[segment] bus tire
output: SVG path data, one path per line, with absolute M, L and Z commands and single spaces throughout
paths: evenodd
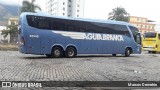
M 75 57 L 77 53 L 75 48 L 73 47 L 68 47 L 65 52 L 65 56 L 69 58 Z
M 116 57 L 116 54 L 112 54 L 112 56 Z
M 148 51 L 148 53 L 153 53 L 150 51 Z
M 56 58 L 60 58 L 63 54 L 63 52 L 62 48 L 58 47 L 54 47 L 52 50 L 52 57 Z
M 152 51 L 153 54 L 156 54 L 156 51 Z
M 126 48 L 125 51 L 125 57 L 129 57 L 131 53 L 130 49 L 128 48 Z

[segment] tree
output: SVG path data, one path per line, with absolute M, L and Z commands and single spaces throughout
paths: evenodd
M 24 12 L 36 12 L 37 9 L 40 10 L 42 9 L 37 5 L 34 4 L 36 0 L 31 0 L 31 2 L 27 1 L 23 1 L 23 5 L 21 9 L 21 13 Z
M 14 42 L 14 39 L 17 39 L 18 35 L 18 29 L 17 24 L 16 26 L 13 22 L 12 24 L 7 26 L 7 30 L 3 30 L 2 33 L 3 36 L 4 34 L 4 38 L 5 37 L 10 34 L 10 41 L 13 42 Z
M 107 19 L 119 21 L 123 21 L 128 22 L 129 20 L 129 13 L 127 13 L 127 11 L 122 7 L 118 7 L 111 10 L 113 11 L 108 14 L 109 16 L 109 18 Z

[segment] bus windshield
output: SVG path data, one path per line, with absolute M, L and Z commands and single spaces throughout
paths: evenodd
M 156 38 L 156 33 L 145 33 L 144 36 L 146 38 Z

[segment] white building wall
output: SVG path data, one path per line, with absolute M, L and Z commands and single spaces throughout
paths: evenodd
M 0 43 L 2 43 L 2 40 L 8 40 L 7 36 L 5 39 L 4 35 L 1 35 L 3 30 L 6 30 L 8 28 L 5 26 L 0 26 Z
M 83 17 L 84 15 L 83 16 L 84 12 L 84 0 L 47 0 L 46 5 L 46 9 L 48 14 L 61 16 L 74 17 Z

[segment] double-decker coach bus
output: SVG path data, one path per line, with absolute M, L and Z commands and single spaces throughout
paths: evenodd
M 22 13 L 20 17 L 19 33 L 18 38 L 18 42 L 19 50 L 21 53 L 30 54 L 45 55 L 48 57 L 60 57 L 64 56 L 69 57 L 73 57 L 77 55 L 86 54 L 84 55 L 105 54 L 111 54 L 116 57 L 116 54 L 123 54 L 128 57 L 131 54 L 140 54 L 141 52 L 141 37 L 139 32 L 138 34 L 138 29 L 132 25 L 128 23 L 124 22 L 107 20 L 95 20 L 89 19 L 71 18 L 46 15 L 35 13 Z

